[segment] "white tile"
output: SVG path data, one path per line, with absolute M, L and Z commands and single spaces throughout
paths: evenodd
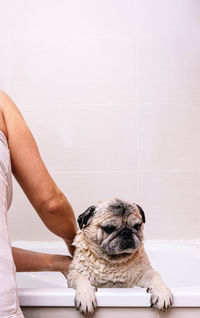
M 12 43 L 11 50 L 11 70 L 10 93 L 17 102 L 22 105 L 56 105 L 60 103 L 77 103 L 81 104 L 108 103 L 129 103 L 135 102 L 135 42 L 128 39 L 80 39 L 78 40 L 65 38 L 62 42 L 59 39 L 54 42 L 47 42 L 43 40 L 40 42 L 16 43 Z
M 42 0 L 44 1 L 36 0 L 13 0 L 12 3 L 11 36 L 14 41 L 20 41 L 25 42 L 29 41 L 38 42 L 49 40 L 55 43 L 58 39 L 62 41 L 67 38 L 82 37 L 115 37 L 117 38 L 126 36 L 133 37 L 135 32 L 134 23 L 134 0 L 100 0 L 102 1 L 94 0 L 75 1 L 65 0 Z
M 107 170 L 120 169 L 125 170 L 130 169 L 135 170 L 137 166 L 136 132 L 135 105 L 119 106 L 103 106 L 99 107 L 93 106 L 82 106 L 74 105 L 63 107 L 33 107 L 21 108 L 24 117 L 32 131 L 35 138 L 39 146 L 40 151 L 47 166 L 51 171 L 80 170 Z
M 146 215 L 145 235 L 146 239 L 194 239 L 199 238 L 200 211 L 199 204 L 200 172 L 188 173 L 179 172 L 169 173 L 165 172 L 161 173 L 149 172 L 141 172 L 139 179 L 139 203 L 143 208 Z
M 71 203 L 73 208 L 76 215 L 77 216 L 86 210 L 89 206 L 97 204 L 101 200 L 110 199 L 115 197 L 134 202 L 137 202 L 137 183 L 136 172 L 132 171 L 85 171 L 87 172 L 51 173 L 56 183 L 64 193 L 67 197 Z
M 7 91 L 8 86 L 9 66 L 9 48 L 8 44 L 1 44 L 0 42 L 0 90 L 4 90 Z
M 176 0 L 172 2 L 168 1 L 150 0 L 136 0 L 136 24 L 137 28 L 136 55 L 136 63 L 137 101 L 142 102 L 155 103 L 172 102 L 176 103 L 183 102 L 200 102 L 200 82 L 199 63 L 200 47 L 199 0 Z
M 64 193 L 73 207 L 76 217 L 87 209 L 91 205 L 95 205 L 99 200 L 103 200 L 109 198 L 117 197 L 135 202 L 137 202 L 137 194 L 136 173 L 129 171 L 101 171 L 97 172 L 87 171 L 88 172 L 52 173 L 52 176 L 57 185 Z M 30 204 L 22 191 L 16 182 L 14 182 L 14 199 L 10 211 L 8 212 L 9 224 L 9 229 L 12 240 L 54 240 L 58 238 L 52 233 L 48 231 Z
M 0 0 L 0 43 L 3 42 L 8 42 L 9 38 L 9 25 L 10 19 L 9 21 L 10 13 L 10 0 Z
M 180 104 L 172 105 L 168 104 L 164 105 L 152 104 L 138 104 L 138 121 L 139 147 L 138 151 L 139 157 L 139 165 L 141 170 L 153 170 L 157 171 L 168 170 L 177 170 L 192 171 L 199 170 L 200 154 L 200 131 L 199 127 L 200 117 L 200 104 Z
M 11 83 L 8 91 L 18 103 L 28 105 L 38 104 L 38 100 L 41 104 L 74 103 L 106 103 L 135 102 L 135 49 L 134 34 L 135 30 L 134 23 L 134 1 L 128 0 L 121 2 L 120 0 L 102 1 L 42 1 L 12 0 L 11 41 L 12 45 L 11 54 Z
M 198 0 L 176 0 L 170 1 L 150 0 L 136 0 L 135 10 L 136 11 L 137 38 L 155 39 L 159 40 L 171 38 L 182 39 L 186 39 L 192 38 L 198 40 L 200 36 L 199 20 L 200 14 L 199 15 L 200 4 Z
M 195 38 L 159 39 L 161 40 L 139 38 L 137 41 L 136 46 L 136 82 L 137 86 L 136 90 L 137 98 L 136 97 L 137 102 L 158 103 L 200 103 L 200 76 L 199 67 L 200 45 L 200 41 Z

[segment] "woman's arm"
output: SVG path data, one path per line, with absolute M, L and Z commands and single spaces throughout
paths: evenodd
M 13 174 L 25 193 L 29 200 L 48 229 L 60 237 L 64 239 L 71 253 L 73 254 L 73 248 L 71 245 L 77 230 L 76 220 L 71 206 L 67 199 L 60 189 L 56 185 L 47 170 L 41 158 L 38 148 L 34 139 L 19 110 L 10 98 L 5 93 L 0 91 L 0 109 L 3 113 L 6 129 L 11 158 Z
M 69 266 L 71 262 L 71 258 L 70 256 L 60 255 L 41 253 L 23 249 L 15 247 L 12 247 L 12 252 L 17 272 L 43 271 L 57 271 L 64 272 L 68 271 Z

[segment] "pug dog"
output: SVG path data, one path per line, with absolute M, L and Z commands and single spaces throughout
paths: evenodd
M 91 206 L 77 218 L 80 229 L 77 233 L 73 243 L 75 250 L 74 256 L 69 269 L 68 274 L 65 274 L 68 282 L 68 287 L 75 289 L 75 308 L 85 315 L 92 314 L 97 306 L 95 292 L 98 287 L 128 287 L 139 286 L 147 289 L 147 292 L 151 293 L 151 307 L 155 307 L 159 310 L 166 310 L 172 305 L 173 299 L 171 291 L 164 283 L 160 275 L 151 266 L 148 257 L 145 252 L 143 242 L 143 231 L 145 220 L 145 213 L 139 205 L 119 199 L 100 201 L 96 206 Z

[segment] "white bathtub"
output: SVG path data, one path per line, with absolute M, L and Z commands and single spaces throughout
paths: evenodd
M 149 308 L 150 304 L 150 295 L 146 293 L 145 289 L 138 288 L 106 289 L 98 289 L 97 295 L 98 309 L 94 317 L 114 317 L 127 318 L 131 317 L 138 318 L 159 318 L 157 317 L 182 318 L 200 318 L 200 245 L 194 242 L 181 242 L 145 241 L 145 247 L 148 255 L 154 268 L 159 271 L 167 285 L 171 288 L 174 296 L 174 304 L 172 310 L 167 313 L 159 313 L 155 310 Z M 21 307 L 26 318 L 44 318 L 81 317 L 74 307 L 74 290 L 67 287 L 66 281 L 63 275 L 58 272 L 32 272 L 30 273 L 17 273 L 18 293 Z M 66 254 L 66 249 L 63 242 L 54 243 L 34 242 L 14 242 L 13 245 L 23 248 L 50 253 L 62 254 Z

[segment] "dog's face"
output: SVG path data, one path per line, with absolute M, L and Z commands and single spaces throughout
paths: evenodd
M 111 256 L 125 254 L 134 253 L 138 248 L 143 238 L 143 223 L 145 223 L 145 216 L 143 211 L 139 205 L 117 199 L 101 201 L 97 206 L 93 206 L 88 209 L 78 217 L 78 221 L 80 228 L 84 230 L 85 235 L 95 244 L 99 246 L 104 254 Z

